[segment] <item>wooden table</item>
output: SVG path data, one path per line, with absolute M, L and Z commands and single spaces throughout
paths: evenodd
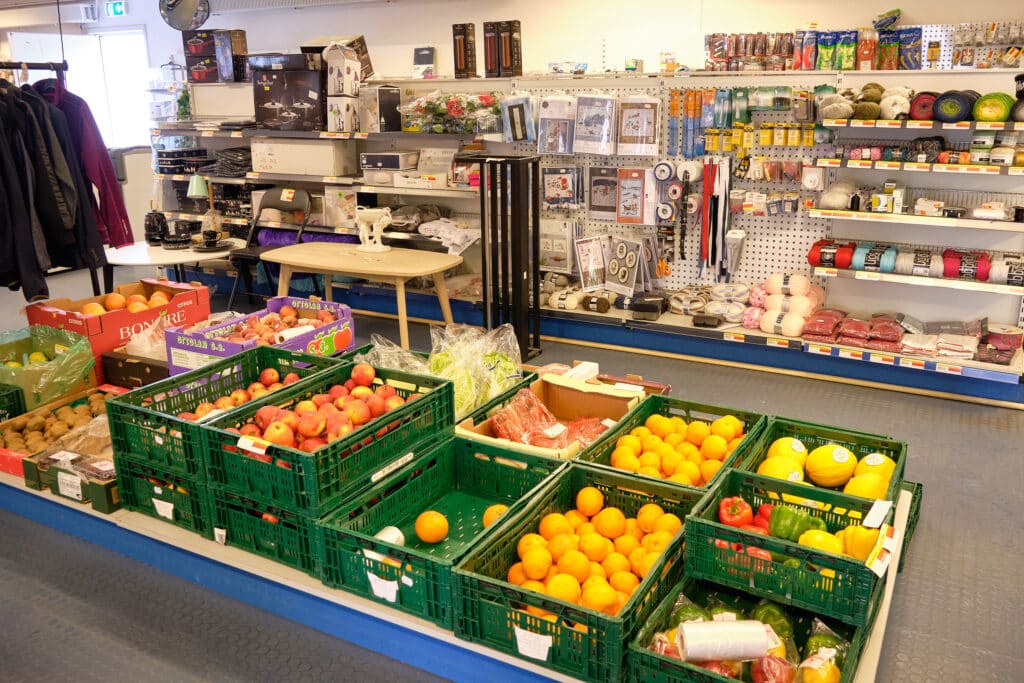
M 405 290 L 405 281 L 418 277 L 433 276 L 438 299 L 444 321 L 451 325 L 453 321 L 443 272 L 463 263 L 462 256 L 410 249 L 393 248 L 386 252 L 362 252 L 357 250 L 358 245 L 320 242 L 311 242 L 281 247 L 262 253 L 261 260 L 280 264 L 278 296 L 288 296 L 290 280 L 294 272 L 323 274 L 328 280 L 325 287 L 326 300 L 331 301 L 332 289 L 329 280 L 330 275 L 341 275 L 391 283 L 396 286 L 397 305 L 401 347 L 408 349 L 408 326 Z
M 108 293 L 113 291 L 113 267 L 117 265 L 126 266 L 174 266 L 176 279 L 185 282 L 185 265 L 199 263 L 206 261 L 225 258 L 230 250 L 243 247 L 246 241 L 235 238 L 229 238 L 224 248 L 216 251 L 197 252 L 191 248 L 171 250 L 165 249 L 161 246 L 150 246 L 143 240 L 121 248 L 107 248 L 105 252 L 107 263 L 104 267 L 104 290 Z

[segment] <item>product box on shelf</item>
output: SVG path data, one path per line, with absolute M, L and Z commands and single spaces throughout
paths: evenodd
M 509 518 L 496 524 L 456 566 L 452 576 L 455 607 L 454 631 L 458 637 L 549 668 L 571 677 L 591 681 L 622 681 L 627 642 L 647 620 L 648 616 L 682 577 L 684 530 L 665 531 L 657 547 L 644 555 L 647 566 L 638 568 L 642 577 L 614 615 L 530 589 L 509 581 L 509 571 L 520 559 L 517 547 L 527 533 L 538 533 L 540 521 L 552 513 L 564 513 L 577 507 L 577 494 L 585 487 L 595 487 L 602 496 L 602 508 L 616 508 L 624 518 L 635 518 L 643 505 L 654 504 L 683 521 L 701 498 L 657 482 L 642 481 L 630 474 L 601 470 L 587 464 L 569 463 L 533 492 L 524 505 L 508 512 Z M 624 519 L 615 514 L 608 514 L 609 527 L 624 523 Z
M 329 227 L 338 228 L 348 228 L 355 227 L 356 211 L 358 204 L 358 196 L 356 190 L 348 186 L 335 186 L 327 185 L 324 189 L 324 224 Z
M 122 348 L 102 354 L 101 358 L 104 378 L 108 383 L 130 389 L 138 387 L 167 378 L 169 374 L 167 358 L 157 359 L 139 355 L 129 354 Z
M 221 63 L 216 56 L 185 56 L 188 81 L 192 83 L 206 83 L 229 82 L 234 80 L 233 62 L 229 59 L 226 63 Z
M 326 126 L 326 95 L 323 71 L 295 70 L 252 70 L 252 85 L 257 128 L 280 130 L 309 131 L 324 130 Z
M 247 56 L 249 67 L 252 71 L 285 71 L 300 70 L 324 72 L 324 64 L 321 54 L 315 53 L 290 54 L 286 53 L 262 53 L 260 54 L 251 54 Z
M 453 24 L 454 78 L 469 78 L 477 76 L 477 63 L 475 45 L 475 24 L 471 23 Z
M 516 453 L 457 438 L 443 440 L 419 459 L 348 501 L 318 523 L 323 559 L 321 578 L 326 585 L 341 588 L 433 622 L 449 631 L 453 626 L 452 566 L 485 536 L 485 511 L 497 503 L 508 507 L 501 517 L 511 516 L 522 501 L 529 501 L 530 492 L 562 465 L 553 460 Z M 426 509 L 440 512 L 449 520 L 449 534 L 438 544 L 427 544 L 416 536 L 415 521 Z M 399 529 L 401 536 L 380 534 L 386 526 Z
M 159 317 L 174 325 L 188 325 L 207 318 L 210 314 L 210 294 L 208 288 L 202 285 L 147 278 L 136 282 L 115 287 L 115 292 L 127 300 L 134 296 L 145 297 L 152 307 L 132 312 L 125 308 L 111 310 L 98 315 L 83 311 L 91 304 L 103 304 L 109 295 L 95 296 L 77 300 L 60 298 L 26 306 L 26 315 L 30 324 L 61 328 L 87 337 L 97 361 L 97 378 L 102 383 L 102 354 L 116 349 L 124 345 Z M 163 296 L 153 297 L 162 291 Z
M 359 169 L 354 147 L 349 141 L 337 140 L 269 139 L 255 138 L 251 145 L 253 169 L 258 172 L 324 176 L 347 176 L 359 174 Z
M 454 422 L 453 393 L 451 382 L 389 369 L 376 369 L 370 384 L 355 385 L 356 379 L 367 379 L 363 374 L 353 377 L 355 366 L 345 362 L 310 380 L 254 401 L 227 415 L 217 417 L 204 425 L 206 471 L 211 487 L 310 517 L 321 517 L 346 500 L 417 457 L 450 433 Z M 392 390 L 403 399 L 384 412 L 374 417 L 365 401 L 347 401 L 338 388 L 351 379 L 352 393 L 358 398 L 362 385 L 366 394 L 379 397 Z M 331 400 L 356 419 L 331 419 L 331 428 L 325 423 L 302 426 L 296 415 L 314 405 L 312 418 L 326 414 L 315 406 Z M 296 431 L 300 436 L 305 432 L 319 435 L 303 437 L 303 447 L 310 438 L 311 452 L 297 447 Z M 286 425 L 294 417 L 297 423 L 294 431 Z M 290 411 L 277 420 L 277 414 L 284 410 Z M 279 422 L 286 427 L 270 429 Z M 268 411 L 275 417 L 267 423 Z
M 269 299 L 264 309 L 202 329 L 193 331 L 186 327 L 173 328 L 166 331 L 167 361 L 169 374 L 176 375 L 199 368 L 210 362 L 265 344 L 272 340 L 274 346 L 321 356 L 332 356 L 350 350 L 354 345 L 353 319 L 350 308 L 344 304 L 314 299 L 284 296 Z M 261 321 L 272 314 L 281 325 L 280 332 L 262 326 Z
M 358 56 L 353 48 L 334 43 L 323 50 L 323 58 L 327 66 L 327 93 L 328 97 L 343 96 L 356 96 L 359 92 L 361 67 Z
M 738 470 L 728 470 L 715 490 L 710 491 L 686 523 L 686 574 L 801 608 L 857 626 L 872 622 L 884 589 L 884 575 L 892 552 L 902 539 L 892 526 L 893 506 Z M 720 521 L 720 504 L 725 499 L 737 496 L 758 512 L 761 505 L 773 505 L 769 517 L 773 535 L 752 532 Z M 871 544 L 856 550 L 868 558 L 879 552 L 872 566 L 850 554 L 825 549 L 829 541 L 843 548 L 853 541 L 834 539 L 833 535 L 853 525 L 864 527 L 857 532 L 866 535 Z M 812 532 L 822 533 L 822 540 L 809 539 L 803 544 L 780 535 Z M 803 519 L 818 521 L 804 524 Z M 790 520 L 776 519 L 788 515 Z
M 215 31 L 215 52 L 219 68 L 225 81 L 232 81 L 245 80 L 247 57 L 248 49 L 245 31 L 236 30 Z M 242 67 L 243 78 L 238 78 L 238 66 Z
M 393 183 L 396 187 L 402 187 L 424 189 L 442 189 L 448 187 L 451 179 L 454 158 L 458 150 L 451 148 L 422 148 L 419 152 L 419 157 L 415 170 L 406 171 L 395 173 L 392 179 Z
M 62 398 L 71 393 L 96 384 L 95 355 L 87 338 L 74 332 L 45 325 L 32 325 L 28 327 L 0 334 L 0 383 L 18 387 L 22 398 L 22 412 Z
M 185 56 L 215 56 L 216 36 L 215 38 L 216 31 L 212 30 L 187 30 L 181 32 L 183 49 Z
M 561 424 L 580 418 L 589 417 L 601 418 L 609 428 L 613 428 L 618 421 L 640 402 L 643 392 L 621 390 L 603 385 L 595 385 L 579 380 L 553 375 L 545 375 L 533 382 L 529 389 L 548 409 Z M 575 458 L 580 454 L 581 446 L 577 439 L 562 448 L 545 448 L 529 444 L 513 442 L 496 436 L 490 418 L 477 422 L 472 417 L 464 420 L 455 427 L 457 435 L 501 448 L 505 448 L 538 456 L 565 459 Z M 507 403 L 515 397 L 508 396 Z
M 95 510 L 108 514 L 120 508 L 120 502 L 107 417 L 101 415 L 63 436 L 42 452 L 25 458 L 23 465 L 26 486 L 39 490 L 49 489 L 53 494 L 83 503 L 90 503 Z
M 500 77 L 500 72 L 498 53 L 498 37 L 499 31 L 498 27 L 501 22 L 483 22 L 483 29 L 485 72 L 485 77 Z
M 379 86 L 360 88 L 358 98 L 358 111 L 360 131 L 372 133 L 387 132 L 398 132 L 402 131 L 401 120 L 401 115 L 398 109 L 401 103 L 401 88 L 383 85 Z
M 436 73 L 436 51 L 434 47 L 423 47 L 414 49 L 413 58 L 413 63 L 412 78 L 421 79 L 425 79 L 434 78 Z
M 499 21 L 498 28 L 498 55 L 499 77 L 522 76 L 521 27 L 520 20 Z
M 330 44 L 335 43 L 352 49 L 355 53 L 360 64 L 360 81 L 365 82 L 372 78 L 374 74 L 373 66 L 370 58 L 366 41 L 363 35 L 353 36 L 346 36 L 332 35 L 330 36 L 320 36 L 306 41 L 299 49 L 305 54 L 321 54 Z
M 327 101 L 327 132 L 358 132 L 360 128 L 360 122 L 358 112 L 358 99 L 353 96 L 328 96 Z
M 407 170 L 416 168 L 419 158 L 419 151 L 389 151 L 383 152 L 360 153 L 359 157 L 361 169 L 386 170 Z

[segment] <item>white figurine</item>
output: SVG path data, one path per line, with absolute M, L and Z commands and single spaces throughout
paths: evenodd
M 392 222 L 390 207 L 376 208 L 356 207 L 356 220 L 359 232 L 360 245 L 356 250 L 367 252 L 384 252 L 389 251 L 391 247 L 381 244 L 382 231 Z

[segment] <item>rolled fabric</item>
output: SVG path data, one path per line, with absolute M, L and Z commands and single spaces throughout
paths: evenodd
M 770 313 L 774 311 L 785 313 L 795 313 L 803 318 L 807 318 L 816 308 L 812 300 L 807 296 L 787 296 L 779 294 L 773 294 L 768 296 L 765 304 L 765 309 Z
M 849 269 L 851 264 L 856 243 L 850 242 L 843 244 L 830 239 L 824 239 L 816 242 L 811 248 L 808 254 L 808 260 L 811 265 L 817 267 L 834 267 L 844 269 Z
M 770 334 L 779 334 L 788 337 L 800 337 L 803 331 L 805 320 L 800 316 L 794 313 L 766 312 L 761 318 L 759 324 L 761 331 Z
M 765 312 L 763 308 L 750 306 L 743 311 L 741 322 L 742 327 L 749 329 L 760 329 L 760 321 Z
M 991 263 L 989 253 L 980 251 L 968 252 L 951 249 L 946 249 L 942 255 L 944 266 L 944 277 L 964 280 L 989 281 Z
M 854 270 L 891 273 L 895 271 L 897 256 L 897 248 L 892 245 L 869 243 L 858 244 L 854 251 L 851 265 Z
M 745 308 L 742 303 L 730 301 L 711 300 L 704 308 L 704 313 L 710 315 L 718 315 L 728 322 L 733 323 L 739 323 L 742 321 Z
M 798 274 L 773 274 L 768 277 L 765 283 L 765 289 L 769 294 L 806 295 L 810 288 L 810 281 L 806 276 Z
M 751 288 L 748 298 L 748 304 L 752 307 L 756 307 L 763 308 L 766 299 L 769 294 L 762 284 L 758 284 Z
M 711 286 L 711 300 L 745 303 L 749 300 L 750 287 L 741 283 L 721 283 Z
M 916 249 L 918 250 L 899 250 L 896 257 L 895 272 L 900 274 L 930 277 L 942 277 L 944 273 L 944 265 L 942 256 L 938 253 L 927 250 Z

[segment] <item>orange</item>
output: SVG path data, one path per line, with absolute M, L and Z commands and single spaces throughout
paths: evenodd
M 651 431 L 653 435 L 663 439 L 674 431 L 673 425 L 670 419 L 664 416 L 655 414 L 649 417 L 645 424 Z
M 633 429 L 628 433 L 631 435 L 637 437 L 641 439 L 644 437 L 651 436 L 651 431 L 647 428 L 643 426 L 638 426 Z
M 640 576 L 640 564 L 643 558 L 647 555 L 647 551 L 642 547 L 638 547 L 629 554 L 628 558 L 630 562 L 632 572 L 638 576 Z
M 585 634 L 589 634 L 589 630 L 583 623 L 578 623 L 564 622 L 569 626 L 575 630 L 579 631 Z
M 546 619 L 549 619 L 555 616 L 550 612 L 541 608 L 530 605 L 526 605 L 525 611 L 530 614 Z
M 639 459 L 634 455 L 630 454 L 630 455 L 621 457 L 616 464 L 612 465 L 615 467 L 629 472 L 637 472 L 640 467 Z
M 729 441 L 735 437 L 735 425 L 725 417 L 717 419 L 710 424 L 710 434 L 720 436 L 727 441 Z
M 654 530 L 654 524 L 657 518 L 665 514 L 661 506 L 653 503 L 649 503 L 642 506 L 637 513 L 637 522 L 640 529 L 647 534 Z
M 502 514 L 508 510 L 508 506 L 503 504 L 496 504 L 488 507 L 483 514 L 483 524 L 485 528 L 488 527 L 496 521 Z
M 604 502 L 604 497 L 600 490 L 592 486 L 588 486 L 579 490 L 576 497 L 576 510 L 580 513 L 589 517 L 596 515 L 603 508 Z
M 128 302 L 126 310 L 131 313 L 137 313 L 148 310 L 149 306 L 144 302 L 136 302 Z
M 565 514 L 566 519 L 570 522 L 574 529 L 578 529 L 580 525 L 589 521 L 589 518 L 581 513 L 577 510 L 568 510 Z
M 617 572 L 630 571 L 630 565 L 627 555 L 618 551 L 615 551 L 607 555 L 601 564 L 608 578 Z M 627 535 L 620 538 L 630 538 Z
M 644 532 L 639 527 L 636 518 L 627 518 L 625 524 L 625 533 L 633 535 L 638 541 L 642 539 Z
M 699 447 L 710 433 L 710 428 L 707 422 L 700 421 L 694 421 L 689 424 L 687 428 L 687 441 Z
M 161 290 L 157 290 L 152 293 L 149 297 L 149 302 L 151 303 L 157 299 L 162 299 L 169 302 L 170 296 L 167 292 Z
M 636 458 L 637 454 L 633 449 L 625 446 L 617 446 L 612 453 L 609 462 L 614 467 L 621 468 L 619 462 L 627 458 Z
M 733 425 L 734 429 L 734 438 L 735 438 L 743 434 L 744 430 L 743 422 L 733 415 L 726 415 L 721 419 L 730 421 Z
M 527 578 L 536 580 L 540 580 L 546 578 L 553 561 L 551 552 L 545 547 L 537 545 L 527 550 L 523 557 L 522 561 L 523 571 Z
M 687 424 L 683 418 L 679 416 L 672 416 L 670 419 L 671 425 L 672 423 L 674 433 L 685 435 Z
M 681 454 L 688 459 L 693 455 L 699 456 L 700 452 L 698 448 L 692 444 L 687 441 L 682 443 L 677 447 L 677 451 Z
M 544 539 L 549 540 L 555 536 L 561 534 L 569 534 L 574 532 L 573 526 L 563 514 L 559 513 L 551 513 L 543 517 L 539 525 L 539 533 Z
M 635 435 L 629 434 L 619 438 L 616 444 L 617 448 L 626 448 L 632 451 L 634 455 L 638 455 L 642 450 L 642 445 L 639 438 Z
M 690 460 L 686 460 L 680 464 L 675 473 L 685 475 L 689 480 L 691 486 L 698 486 L 701 481 L 701 470 L 699 465 Z
M 702 481 L 706 484 L 710 482 L 711 480 L 722 466 L 722 462 L 717 460 L 708 460 L 701 464 L 700 469 Z
M 560 572 L 548 580 L 544 591 L 549 595 L 557 599 L 572 603 L 577 603 L 581 595 L 581 588 L 580 583 L 574 576 Z
M 580 525 L 576 530 L 576 534 L 581 537 L 586 534 L 596 532 L 596 528 L 591 520 Z
M 654 436 L 641 437 L 641 442 L 644 452 L 651 452 L 656 450 L 658 446 L 662 444 L 663 442 L 660 437 Z
M 660 467 L 656 466 L 641 466 L 637 472 L 638 474 L 659 479 L 663 477 Z
M 90 302 L 81 307 L 81 313 L 85 315 L 103 315 L 107 310 L 100 304 L 96 302 Z
M 728 447 L 728 452 L 732 452 L 742 441 L 745 435 L 742 435 L 735 438 L 729 442 Z
M 640 546 L 640 539 L 628 532 L 614 540 L 615 552 L 628 557 L 631 551 Z
M 548 543 L 547 547 L 551 554 L 553 561 L 557 562 L 560 557 L 568 550 L 575 550 L 579 549 L 580 538 L 575 534 L 560 534 L 553 537 Z
M 553 563 L 543 580 L 546 581 L 559 572 L 558 571 L 557 564 Z
M 544 584 L 541 582 L 536 580 L 528 579 L 520 587 L 527 590 L 531 590 L 543 593 L 544 591 Z
M 607 578 L 607 573 L 603 566 L 599 563 L 591 561 L 590 566 L 590 578 L 599 578 L 603 580 Z
M 648 534 L 643 540 L 641 545 L 647 553 L 660 554 L 671 541 L 674 534 L 667 531 L 658 530 Z M 524 561 L 524 567 L 526 566 Z
M 646 576 L 657 561 L 659 559 L 660 553 L 656 552 L 652 552 L 644 555 L 638 563 L 637 571 L 636 573 L 642 578 L 646 577 Z
M 625 517 L 620 509 L 613 507 L 604 507 L 598 514 L 593 517 L 592 522 L 597 532 L 606 538 L 614 540 L 624 533 L 626 528 Z
M 510 567 L 507 576 L 507 581 L 513 585 L 522 586 L 528 579 L 524 572 L 522 562 L 517 562 Z
M 142 294 L 131 294 L 126 299 L 127 304 L 137 303 L 141 303 L 145 304 L 148 303 L 146 296 Z
M 610 609 L 608 613 L 614 616 L 620 612 L 625 605 L 630 600 L 630 595 L 620 591 L 616 591 L 616 604 Z
M 590 575 L 590 560 L 581 552 L 577 550 L 569 550 L 562 555 L 557 564 L 559 573 L 567 574 L 573 577 L 579 582 L 585 581 Z
M 107 295 L 104 300 L 103 304 L 107 310 L 116 310 L 125 308 L 127 304 L 126 298 L 122 295 L 115 292 Z
M 607 580 L 603 576 L 599 576 L 591 575 L 581 585 L 581 589 L 585 592 L 589 587 L 602 584 L 607 585 Z
M 610 540 L 597 533 L 593 533 L 580 537 L 579 550 L 590 560 L 594 562 L 602 562 L 609 553 L 614 551 L 614 546 Z
M 686 462 L 685 456 L 675 451 L 670 453 L 665 455 L 664 454 L 661 460 L 661 471 L 666 476 L 670 476 L 676 472 L 680 464 L 681 463 Z
M 639 458 L 639 463 L 641 468 L 648 467 L 658 469 L 660 470 L 661 462 L 661 457 L 656 451 L 645 451 Z
M 598 611 L 604 611 L 609 609 L 615 605 L 616 601 L 616 596 L 615 589 L 606 583 L 595 583 L 582 592 L 580 603 L 584 607 Z
M 418 516 L 415 523 L 415 531 L 420 540 L 426 543 L 432 544 L 439 543 L 447 537 L 449 529 L 449 524 L 447 518 L 441 513 L 431 510 L 427 510 Z
M 694 486 L 688 475 L 682 472 L 677 472 L 666 479 L 672 482 L 684 485 L 685 486 Z
M 666 455 L 671 456 L 676 455 L 676 451 L 674 447 L 666 442 L 661 443 L 654 452 L 657 453 L 660 459 L 663 459 Z
M 677 446 L 685 440 L 684 435 L 676 432 L 673 432 L 664 438 L 664 443 L 669 445 L 673 447 L 673 448 Z
M 638 586 L 640 582 L 638 577 L 630 571 L 620 571 L 613 574 L 609 577 L 608 581 L 612 588 L 627 594 L 631 594 Z
M 728 442 L 723 437 L 716 435 L 710 435 L 704 441 L 701 447 L 701 454 L 705 459 L 709 459 L 723 461 L 728 449 Z
M 538 534 L 532 533 L 527 533 L 522 536 L 518 542 L 517 547 L 517 554 L 521 561 L 524 555 L 527 550 L 535 545 L 546 546 L 546 540 Z
M 682 522 L 678 516 L 672 513 L 666 513 L 656 520 L 654 526 L 654 532 L 664 531 L 669 533 L 674 536 L 682 526 Z

